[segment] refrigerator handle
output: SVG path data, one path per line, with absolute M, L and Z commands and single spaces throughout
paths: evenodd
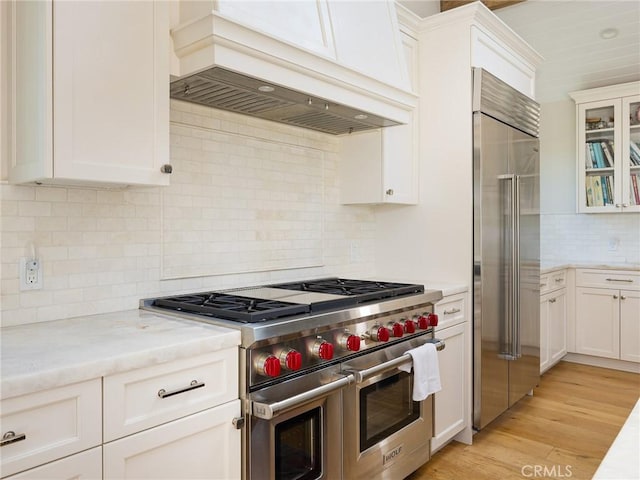
M 513 353 L 516 360 L 521 357 L 521 326 L 520 303 L 520 221 L 520 175 L 514 175 L 514 208 L 513 212 L 514 220 L 514 227 L 515 236 L 513 245 L 514 273 L 513 289 L 514 307 L 514 322 L 513 333 L 514 341 L 513 345 L 514 351 Z
M 517 322 L 516 318 L 519 312 L 518 303 L 518 295 L 519 289 L 517 286 L 518 268 L 519 270 L 518 251 L 519 201 L 518 176 L 511 174 L 498 175 L 499 180 L 509 180 L 510 203 L 508 206 L 511 215 L 510 217 L 511 263 L 511 278 L 509 296 L 509 318 L 506 323 L 508 344 L 505 353 L 499 356 L 507 360 L 515 360 L 518 358 L 517 331 Z

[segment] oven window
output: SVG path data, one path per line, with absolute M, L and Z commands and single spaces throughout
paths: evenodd
M 412 377 L 407 373 L 401 372 L 372 384 L 360 390 L 360 453 L 416 420 L 420 417 L 420 403 L 412 401 Z
M 275 477 L 280 480 L 311 480 L 319 478 L 322 472 L 321 447 L 322 438 L 321 431 L 321 408 L 318 407 L 281 423 L 275 426 Z

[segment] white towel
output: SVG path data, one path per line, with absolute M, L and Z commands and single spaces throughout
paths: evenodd
M 410 350 L 406 352 L 412 356 L 412 364 L 414 372 L 413 401 L 421 401 L 427 398 L 430 394 L 435 393 L 441 390 L 440 376 L 437 351 L 434 343 L 427 343 L 419 347 Z M 404 365 L 398 368 L 406 372 L 411 372 L 411 365 Z

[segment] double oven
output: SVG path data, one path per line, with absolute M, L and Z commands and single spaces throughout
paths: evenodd
M 442 297 L 440 291 L 426 291 L 419 285 L 375 282 L 376 298 L 360 290 L 347 294 L 296 290 L 289 284 L 234 291 L 233 296 L 269 301 L 269 309 L 307 303 L 308 311 L 289 314 L 281 312 L 278 317 L 265 320 L 233 322 L 243 331 L 240 353 L 240 395 L 244 409 L 243 428 L 243 478 L 252 480 L 389 479 L 404 478 L 429 460 L 433 409 L 431 396 L 421 401 L 412 400 L 414 374 L 399 368 L 411 365 L 412 357 L 405 352 L 429 342 L 434 343 L 439 351 L 445 345 L 433 337 L 433 329 L 438 319 L 433 313 L 433 304 Z M 340 283 L 357 281 L 330 278 L 321 282 Z M 211 313 L 205 321 L 217 321 L 221 313 Z M 198 305 L 198 317 L 207 317 Z M 251 307 L 256 313 L 261 307 L 256 303 Z M 156 308 L 167 302 L 147 305 Z M 178 313 L 184 315 L 189 309 L 182 308 Z M 255 318 L 261 318 L 266 314 L 258 313 Z

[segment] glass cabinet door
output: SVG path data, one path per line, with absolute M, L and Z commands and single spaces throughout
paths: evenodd
M 619 100 L 602 101 L 586 103 L 579 106 L 578 124 L 579 136 L 582 140 L 579 155 L 583 159 L 579 185 L 579 193 L 582 197 L 578 207 L 584 211 L 609 211 L 617 209 L 620 202 L 620 191 L 619 178 L 616 172 L 620 164 L 616 147 L 619 143 L 620 130 L 618 126 L 621 117 Z
M 625 97 L 622 100 L 623 129 L 622 148 L 622 155 L 624 160 L 624 164 L 622 173 L 623 185 L 623 204 L 626 204 L 625 211 L 640 211 L 640 94 L 635 96 Z

